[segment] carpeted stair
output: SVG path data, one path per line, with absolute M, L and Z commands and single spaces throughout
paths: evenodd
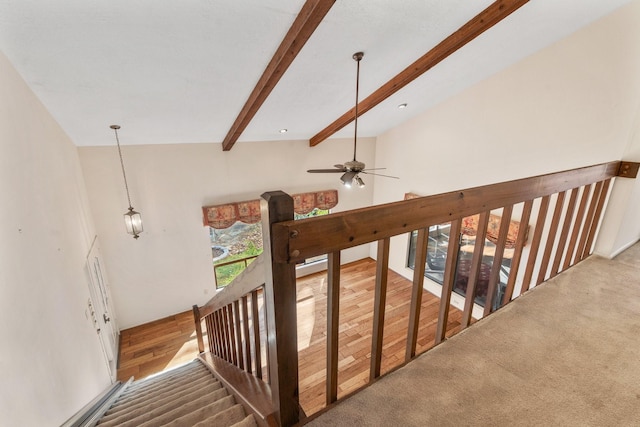
M 123 392 L 114 404 L 96 424 L 101 427 L 154 427 L 158 426 L 187 427 L 225 426 L 242 427 L 257 426 L 253 415 L 247 415 L 243 407 L 235 402 L 234 398 L 198 359 L 197 359 L 184 366 L 151 378 L 134 382 Z

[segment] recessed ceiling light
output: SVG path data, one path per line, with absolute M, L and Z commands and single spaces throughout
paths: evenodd
M 288 130 L 284 128 L 282 129 L 280 129 L 279 132 L 283 134 L 288 132 Z
M 402 109 L 406 108 L 407 107 L 407 103 L 401 103 L 403 104 L 399 104 L 397 108 Z

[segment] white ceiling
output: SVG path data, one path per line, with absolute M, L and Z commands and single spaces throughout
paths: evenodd
M 305 0 L 0 0 L 0 48 L 77 146 L 114 145 L 110 124 L 121 124 L 120 136 L 122 144 L 221 142 Z M 492 3 L 488 0 L 337 0 L 323 21 L 240 138 L 238 142 L 310 138 L 354 105 L 355 64 L 350 55 L 359 50 L 366 52 L 361 64 L 361 100 Z M 512 15 L 362 117 L 359 122 L 360 136 L 374 136 L 383 132 L 608 13 L 632 0 L 532 0 Z M 352 136 L 352 124 L 334 136 Z M 408 108 L 397 110 L 399 103 L 408 103 Z M 280 128 L 288 128 L 288 134 L 279 134 Z

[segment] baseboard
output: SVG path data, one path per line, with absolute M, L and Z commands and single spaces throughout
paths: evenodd
M 604 254 L 597 252 L 595 253 L 598 255 L 608 259 L 613 259 L 617 256 L 637 243 L 640 242 L 640 240 L 636 240 L 636 241 L 629 242 L 629 243 L 616 250 L 610 254 Z

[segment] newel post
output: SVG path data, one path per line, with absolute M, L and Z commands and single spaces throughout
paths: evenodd
M 264 299 L 266 308 L 269 361 L 269 375 L 272 391 L 273 403 L 282 426 L 290 426 L 296 424 L 299 420 L 298 360 L 297 337 L 296 287 L 295 264 L 276 262 L 272 255 L 278 244 L 286 244 L 286 241 L 278 241 L 279 236 L 272 234 L 272 224 L 293 219 L 293 199 L 281 190 L 262 194 L 261 209 L 264 253 L 268 257 L 265 266 L 265 278 Z
M 198 305 L 193 305 L 192 310 L 193 308 L 193 313 L 195 325 L 195 332 L 196 330 L 198 349 L 199 353 L 204 353 L 204 343 L 202 330 L 201 325 L 201 320 L 200 313 Z

